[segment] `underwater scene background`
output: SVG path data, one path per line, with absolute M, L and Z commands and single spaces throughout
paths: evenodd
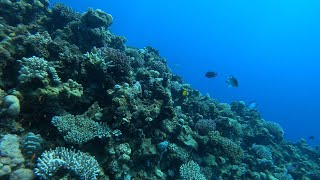
M 316 145 L 320 143 L 319 134 L 319 118 L 317 114 L 320 110 L 319 102 L 320 80 L 318 71 L 320 67 L 319 58 L 320 24 L 319 15 L 320 5 L 319 1 L 311 1 L 285 0 L 280 2 L 275 0 L 258 2 L 248 0 L 232 2 L 228 1 L 171 1 L 167 0 L 157 1 L 140 0 L 136 1 L 81 1 L 81 2 L 57 0 L 52 2 L 62 2 L 69 5 L 78 11 L 84 12 L 89 7 L 99 8 L 112 14 L 116 22 L 111 28 L 114 32 L 127 38 L 127 44 L 138 47 L 149 45 L 156 47 L 167 60 L 174 73 L 182 76 L 185 81 L 204 94 L 208 93 L 214 98 L 224 102 L 231 102 L 235 100 L 242 100 L 246 102 L 256 101 L 259 110 L 265 119 L 277 122 L 284 128 L 286 139 L 295 141 L 305 137 L 311 145 Z M 238 77 L 240 85 L 238 89 L 227 88 L 224 81 L 229 74 Z M 203 76 L 208 70 L 217 71 L 221 78 L 207 79 Z M 308 136 L 314 136 L 317 138 L 309 142 Z
M 197 179 L 320 179 L 320 160 L 318 123 L 320 79 L 318 74 L 319 64 L 319 34 L 320 26 L 318 16 L 320 5 L 317 1 L 278 1 L 259 2 L 243 1 L 239 2 L 195 1 L 96 1 L 56 1 L 38 0 L 0 0 L 0 179 L 184 179 L 188 180 Z

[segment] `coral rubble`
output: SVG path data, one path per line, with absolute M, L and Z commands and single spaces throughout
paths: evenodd
M 302 140 L 296 143 L 286 142 L 282 128 L 277 123 L 264 121 L 257 110 L 247 108 L 242 101 L 236 101 L 230 104 L 220 102 L 202 94 L 184 82 L 180 77 L 173 74 L 164 59 L 155 48 L 148 46 L 142 49 L 125 46 L 126 38 L 114 34 L 108 29 L 114 21 L 111 15 L 100 10 L 89 9 L 83 15 L 62 4 L 56 4 L 49 8 L 48 0 L 2 0 L 0 4 L 0 133 L 0 179 L 32 179 L 36 176 L 43 179 L 66 178 L 91 179 L 259 179 L 320 179 L 320 151 L 310 147 Z

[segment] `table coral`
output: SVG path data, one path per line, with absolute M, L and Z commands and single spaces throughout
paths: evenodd
M 95 120 L 95 114 L 100 112 L 100 107 L 98 106 L 93 105 L 87 112 L 81 115 L 76 115 L 76 116 L 69 114 L 61 116 L 54 116 L 51 121 L 53 125 L 57 127 L 59 131 L 63 134 L 64 138 L 68 143 L 77 144 L 82 144 L 97 137 L 101 138 L 106 137 L 110 137 L 111 135 L 111 131 L 107 126 L 106 124 L 97 122 Z M 96 107 L 94 110 L 95 113 L 91 113 L 94 107 Z

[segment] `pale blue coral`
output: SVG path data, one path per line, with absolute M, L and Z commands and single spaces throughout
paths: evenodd
M 191 160 L 191 161 L 180 166 L 180 175 L 181 175 L 183 180 L 206 180 L 205 176 L 200 172 L 200 166 L 195 162 Z
M 38 160 L 37 166 L 35 169 L 35 174 L 39 177 L 43 179 L 53 179 L 59 170 L 64 169 L 69 170 L 72 174 L 76 175 L 76 178 L 90 180 L 95 180 L 100 172 L 100 168 L 98 163 L 94 157 L 84 153 L 80 151 L 72 150 L 63 147 L 59 147 L 54 150 L 45 151 Z
M 76 144 L 82 144 L 97 137 L 101 138 L 104 137 L 109 137 L 111 136 L 110 132 L 112 132 L 110 130 L 105 124 L 96 122 L 93 119 L 79 115 L 76 116 L 69 114 L 62 116 L 54 116 L 51 121 L 53 125 L 57 127 L 59 131 L 60 132 L 64 135 L 64 139 L 69 143 Z
M 97 137 L 100 138 L 106 137 L 110 137 L 112 132 L 111 131 L 105 123 L 95 122 L 98 120 L 100 121 L 101 119 L 96 119 L 97 117 L 97 113 L 101 113 L 101 109 L 98 104 L 99 103 L 94 103 L 84 114 L 80 115 L 75 115 L 69 114 L 61 116 L 54 116 L 51 121 L 51 122 L 54 126 L 58 128 L 59 132 L 63 134 L 64 138 L 68 143 L 77 144 L 82 144 Z
M 18 62 L 20 62 L 22 66 L 19 72 L 20 76 L 18 78 L 19 82 L 22 83 L 30 82 L 35 79 L 39 80 L 41 82 L 45 85 L 48 85 L 51 81 L 56 84 L 60 84 L 61 80 L 58 75 L 56 70 L 51 63 L 50 63 L 44 59 L 34 56 L 33 57 L 27 58 L 21 58 L 23 59 Z

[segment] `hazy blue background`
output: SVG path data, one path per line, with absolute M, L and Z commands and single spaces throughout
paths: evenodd
M 183 77 L 185 81 L 204 94 L 209 93 L 211 97 L 216 98 L 223 102 L 230 102 L 234 100 L 255 101 L 259 102 L 259 108 L 265 120 L 276 121 L 282 125 L 288 139 L 295 140 L 313 135 L 317 138 L 312 144 L 319 144 L 320 82 L 319 70 L 320 66 L 320 2 L 315 0 L 265 0 L 257 1 L 243 0 L 233 1 L 201 0 L 197 1 L 193 0 L 115 0 L 111 1 L 93 0 L 62 0 L 50 2 L 64 2 L 75 10 L 83 12 L 89 7 L 101 9 L 113 15 L 114 23 L 111 28 L 114 33 L 125 36 L 128 40 L 127 45 L 143 48 L 146 44 L 157 48 L 166 59 L 175 72 Z M 230 73 L 239 79 L 239 89 L 228 88 L 224 81 Z M 217 71 L 221 76 L 216 79 L 207 79 L 203 76 L 207 70 Z

